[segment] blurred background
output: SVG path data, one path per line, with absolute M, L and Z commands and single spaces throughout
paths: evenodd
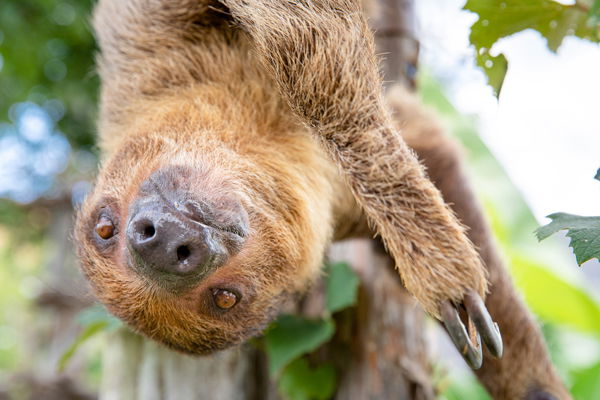
M 469 44 L 470 27 L 478 16 L 463 10 L 464 0 L 420 0 L 416 2 L 420 45 L 419 90 L 425 102 L 438 111 L 450 132 L 463 144 L 470 173 L 518 287 L 541 323 L 556 366 L 577 399 L 600 399 L 600 267 L 596 259 L 579 268 L 563 234 L 539 243 L 532 232 L 547 221 L 543 216 L 559 211 L 583 215 L 599 215 L 600 183 L 592 179 L 600 165 L 600 125 L 598 118 L 600 83 L 600 50 L 597 44 L 572 37 L 566 39 L 556 54 L 549 51 L 541 34 L 528 30 L 499 41 L 492 50 L 505 53 L 510 65 L 498 100 L 480 68 L 475 65 L 474 49 Z M 77 270 L 70 236 L 74 210 L 83 199 L 97 168 L 98 152 L 94 144 L 98 79 L 93 66 L 95 46 L 89 23 L 92 0 L 3 0 L 0 4 L 0 398 L 94 398 L 100 381 L 103 335 L 97 335 L 78 347 L 78 343 L 107 325 L 88 325 L 95 311 L 88 287 Z M 467 369 L 452 357 L 436 357 L 437 384 L 441 399 L 488 398 Z
M 600 86 L 600 48 L 597 43 L 566 35 L 556 53 L 549 50 L 549 41 L 536 30 L 528 29 L 499 40 L 488 51 L 493 55 L 503 53 L 508 61 L 508 70 L 498 99 L 487 82 L 483 69 L 477 66 L 473 47 L 470 43 L 471 26 L 478 20 L 478 15 L 464 10 L 465 0 L 419 0 L 416 4 L 418 24 L 417 35 L 420 42 L 420 91 L 425 101 L 442 115 L 448 129 L 464 146 L 470 174 L 485 208 L 514 280 L 529 306 L 539 319 L 554 362 L 576 399 L 600 399 L 600 266 L 596 258 L 578 267 L 564 232 L 538 243 L 532 231 L 550 222 L 545 216 L 559 211 L 582 215 L 600 215 L 600 183 L 593 179 L 600 166 L 600 128 L 597 115 Z M 460 368 L 453 361 L 440 364 L 448 372 L 449 388 L 444 395 L 448 399 L 488 398 L 473 382 L 470 372 Z M 532 14 L 544 20 L 542 2 L 492 2 L 496 14 L 508 3 L 508 7 L 521 3 L 531 6 Z M 559 1 L 574 6 L 575 1 Z M 549 17 L 550 27 L 555 20 Z

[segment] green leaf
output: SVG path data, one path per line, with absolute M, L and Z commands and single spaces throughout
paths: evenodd
M 499 97 L 505 76 L 508 69 L 508 63 L 506 57 L 502 54 L 495 56 L 490 55 L 487 50 L 481 50 L 476 57 L 476 64 L 483 69 L 486 75 L 489 84 L 494 90 L 495 97 Z
M 355 272 L 345 263 L 336 263 L 329 266 L 329 275 L 327 281 L 327 287 L 326 308 L 332 313 L 339 311 L 347 307 L 353 306 L 356 302 L 357 298 L 357 292 L 359 283 L 359 279 Z
M 577 5 L 564 5 L 551 0 L 468 0 L 463 9 L 477 13 L 480 17 L 471 27 L 470 41 L 479 49 L 484 48 L 490 49 L 497 40 L 527 29 L 534 29 L 543 35 L 547 40 L 549 48 L 553 51 L 557 50 L 565 36 L 573 35 L 590 40 L 598 41 L 598 34 L 595 27 L 588 24 L 589 12 L 584 8 Z
M 275 321 L 265 335 L 265 345 L 266 351 L 269 357 L 269 371 L 273 376 L 292 360 L 304 354 L 312 351 L 330 339 L 333 335 L 335 328 L 334 323 L 331 319 L 321 320 L 313 320 L 298 316 L 290 315 L 282 315 Z
M 477 52 L 477 64 L 482 67 L 487 76 L 489 84 L 493 87 L 498 97 L 507 67 L 507 62 L 503 55 L 493 56 L 489 55 L 489 51 L 498 40 L 527 29 L 533 29 L 539 32 L 547 41 L 547 45 L 551 51 L 556 52 L 565 37 L 570 35 L 596 42 L 600 41 L 600 31 L 594 11 L 598 1 L 594 2 L 594 7 L 590 10 L 580 4 L 564 5 L 551 0 L 468 0 L 463 9 L 476 13 L 479 18 L 471 27 L 470 40 Z
M 596 175 L 595 175 L 594 179 L 599 180 L 600 180 L 600 167 L 597 171 Z
M 295 400 L 325 400 L 331 398 L 336 387 L 336 376 L 334 366 L 328 363 L 311 368 L 305 358 L 301 358 L 294 361 L 285 368 L 279 380 L 279 391 L 286 399 Z
M 537 237 L 540 241 L 561 230 L 568 230 L 567 235 L 571 240 L 569 245 L 572 247 L 579 265 L 594 258 L 600 259 L 600 217 L 590 217 L 578 216 L 565 213 L 556 213 L 548 216 L 552 221 L 550 224 L 540 227 L 536 232 Z
M 122 326 L 122 322 L 107 312 L 105 308 L 100 305 L 95 305 L 81 311 L 75 318 L 78 323 L 83 326 L 83 330 L 81 332 L 73 342 L 62 355 L 58 363 L 58 371 L 61 372 L 65 369 L 68 363 L 77 350 L 89 339 L 98 333 L 105 331 L 112 331 Z
M 510 268 L 517 284 L 524 294 L 527 303 L 535 313 L 545 321 L 570 327 L 579 331 L 600 335 L 600 305 L 582 289 L 562 279 L 534 261 L 518 254 L 512 253 L 510 259 Z

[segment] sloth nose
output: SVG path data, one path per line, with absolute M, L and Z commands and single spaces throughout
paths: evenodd
M 195 275 L 209 270 L 216 259 L 225 257 L 225 250 L 213 238 L 209 228 L 203 225 L 187 221 L 173 212 L 162 207 L 146 206 L 140 208 L 130 221 L 127 230 L 127 239 L 130 246 L 146 268 L 150 268 L 158 272 L 179 276 Z
M 230 256 L 239 250 L 244 238 L 205 223 L 195 221 L 196 214 L 186 215 L 176 209 L 160 195 L 139 198 L 130 211 L 130 218 L 127 226 L 126 237 L 129 251 L 130 265 L 139 272 L 169 290 L 177 292 L 190 288 L 217 268 L 225 264 Z
M 177 291 L 190 288 L 217 268 L 223 266 L 229 258 L 240 251 L 248 235 L 248 215 L 238 199 L 232 195 L 225 194 L 212 198 L 202 197 L 189 188 L 184 178 L 194 174 L 188 170 L 176 167 L 165 167 L 152 173 L 140 186 L 138 196 L 131 205 L 125 234 L 127 244 L 129 265 L 136 270 L 168 290 Z

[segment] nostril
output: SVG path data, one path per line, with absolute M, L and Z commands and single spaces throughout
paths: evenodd
M 155 228 L 153 225 L 147 225 L 143 227 L 142 232 L 142 237 L 143 239 L 147 239 L 152 238 L 155 234 L 156 233 Z
M 182 262 L 189 258 L 189 257 L 191 254 L 191 252 L 188 246 L 184 245 L 183 246 L 179 246 L 176 251 L 177 251 L 177 257 L 178 261 Z

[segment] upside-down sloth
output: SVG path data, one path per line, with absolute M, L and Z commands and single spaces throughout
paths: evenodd
M 98 298 L 116 315 L 138 331 L 179 351 L 203 354 L 237 344 L 259 333 L 289 298 L 306 289 L 318 274 L 326 247 L 333 240 L 358 235 L 380 234 L 406 286 L 429 314 L 442 320 L 470 365 L 481 368 L 476 372 L 494 397 L 538 399 L 569 398 L 550 363 L 539 330 L 514 291 L 492 245 L 490 235 L 462 175 L 456 150 L 407 92 L 396 88 L 383 95 L 371 34 L 359 0 L 100 0 L 95 12 L 94 24 L 101 51 L 98 61 L 102 87 L 99 129 L 103 161 L 97 183 L 77 216 L 76 237 L 81 264 Z M 464 308 L 468 317 L 466 330 L 456 310 Z M 469 228 L 468 235 L 441 195 Z M 416 156 L 428 167 L 429 180 Z M 504 351 L 497 326 L 504 336 Z

